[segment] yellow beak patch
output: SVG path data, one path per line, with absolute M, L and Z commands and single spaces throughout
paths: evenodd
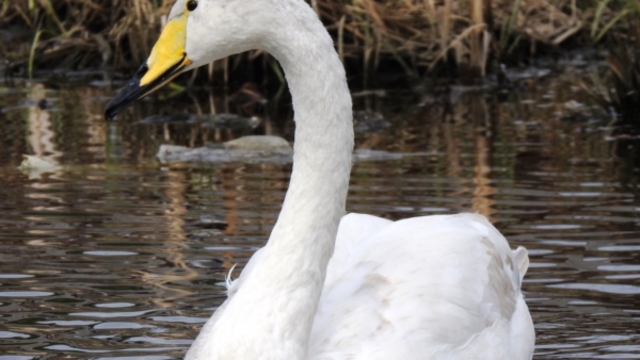
M 144 86 L 149 84 L 164 74 L 172 68 L 188 66 L 192 62 L 186 56 L 185 45 L 186 47 L 186 29 L 188 13 L 185 11 L 182 15 L 169 21 L 165 26 L 147 61 L 148 72 L 140 79 L 140 86 Z

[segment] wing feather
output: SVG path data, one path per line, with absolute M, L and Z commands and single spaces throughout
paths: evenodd
M 471 214 L 419 217 L 395 222 L 351 213 L 344 219 L 339 231 L 336 252 L 329 265 L 327 277 L 314 323 L 309 350 L 309 359 L 392 359 L 414 358 L 435 359 L 476 359 L 480 347 L 484 347 L 482 359 L 518 359 L 510 353 L 512 320 L 517 317 L 519 325 L 522 321 L 518 307 L 522 298 L 520 287 L 521 275 L 526 269 L 526 251 L 517 250 L 512 252 L 505 238 L 481 215 Z

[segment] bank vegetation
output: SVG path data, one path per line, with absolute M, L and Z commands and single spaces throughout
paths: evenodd
M 442 66 L 455 69 L 453 73 L 465 81 L 481 79 L 500 62 L 521 62 L 539 54 L 579 47 L 601 46 L 605 39 L 620 43 L 637 43 L 639 0 L 309 0 L 311 4 L 335 39 L 340 55 L 345 61 L 357 64 L 365 75 L 389 64 L 412 76 L 423 76 Z M 148 55 L 174 0 L 2 0 L 0 11 L 0 66 L 6 74 L 19 73 L 27 75 L 40 68 L 74 70 L 92 68 L 126 69 L 138 66 Z M 242 56 L 251 61 L 262 58 L 260 52 Z

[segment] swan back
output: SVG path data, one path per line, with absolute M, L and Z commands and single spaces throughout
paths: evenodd
M 331 260 L 313 329 L 308 359 L 485 359 L 529 359 L 533 349 L 533 329 L 527 307 L 520 292 L 521 269 L 526 270 L 526 265 L 518 256 L 527 252 L 511 251 L 505 238 L 481 215 L 471 214 L 420 217 L 391 222 L 366 215 L 349 214 L 341 223 L 335 255 Z M 358 228 L 365 229 L 357 237 Z M 342 241 L 343 236 L 351 241 Z

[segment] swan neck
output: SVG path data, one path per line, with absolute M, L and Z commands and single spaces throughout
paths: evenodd
M 272 54 L 282 66 L 292 95 L 295 122 L 294 159 L 290 183 L 279 217 L 268 241 L 253 269 L 232 298 L 226 303 L 224 311 L 215 323 L 210 335 L 201 334 L 192 348 L 204 348 L 198 341 L 207 342 L 207 347 L 213 348 L 219 359 L 304 359 L 328 264 L 333 253 L 339 222 L 344 213 L 352 158 L 353 140 L 352 106 L 344 69 L 334 48 L 332 40 L 311 8 L 302 1 L 288 1 L 296 7 L 289 17 L 264 36 L 262 48 Z
M 268 273 L 273 291 L 278 292 L 270 306 L 280 301 L 286 305 L 286 313 L 279 311 L 278 316 L 284 328 L 295 329 L 296 335 L 291 340 L 296 341 L 300 351 L 294 358 L 304 358 L 314 318 L 326 275 L 327 266 L 334 250 L 338 226 L 341 218 L 345 213 L 345 205 L 352 160 L 353 140 L 352 106 L 344 69 L 333 46 L 333 42 L 316 16 L 313 28 L 306 22 L 287 32 L 275 46 L 266 49 L 278 59 L 284 71 L 292 96 L 295 123 L 294 158 L 290 183 L 281 212 L 266 247 L 262 262 L 264 274 Z M 300 28 L 311 29 L 307 33 L 301 34 Z

